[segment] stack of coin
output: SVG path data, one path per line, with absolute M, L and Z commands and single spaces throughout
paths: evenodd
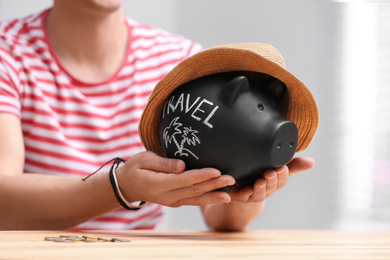
M 45 241 L 60 242 L 68 242 L 66 243 L 75 242 L 131 242 L 131 241 L 126 239 L 120 238 L 111 238 L 97 237 L 85 235 L 81 236 L 82 237 L 75 235 L 60 235 L 57 237 L 45 237 L 44 239 Z

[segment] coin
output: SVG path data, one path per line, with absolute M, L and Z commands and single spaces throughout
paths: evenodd
M 66 238 L 67 240 L 71 240 L 76 242 L 80 241 L 84 241 L 86 239 L 79 237 L 72 237 L 70 238 Z
M 112 242 L 131 242 L 131 240 L 120 238 L 112 238 Z
M 76 241 L 81 241 L 85 240 L 81 237 L 76 235 L 59 235 L 60 238 L 73 241 L 78 242 Z
M 78 242 L 76 241 L 85 242 L 130 242 L 132 241 L 127 239 L 121 238 L 112 238 L 96 237 L 92 236 L 84 235 L 82 237 L 75 235 L 60 235 L 57 237 L 46 237 L 43 239 L 47 241 L 60 242 Z
M 89 236 L 85 235 L 82 236 L 83 240 L 83 241 L 90 242 L 97 242 L 99 240 L 98 237 Z
M 72 239 L 81 238 L 79 236 L 75 235 L 59 235 L 60 238 L 68 239 Z
M 72 240 L 60 238 L 61 237 L 45 237 L 44 240 L 46 241 L 61 242 L 65 242 L 70 243 L 68 242 L 73 242 Z
M 102 242 L 113 242 L 111 238 L 106 238 L 98 237 L 98 240 Z

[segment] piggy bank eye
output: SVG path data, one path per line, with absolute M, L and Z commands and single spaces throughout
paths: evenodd
M 265 108 L 263 104 L 258 104 L 258 106 L 257 106 L 260 111 L 264 111 Z

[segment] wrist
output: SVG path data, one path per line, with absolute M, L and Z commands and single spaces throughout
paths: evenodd
M 123 159 L 119 158 L 115 158 L 114 162 L 111 168 L 110 169 L 109 174 L 110 182 L 116 198 L 123 208 L 130 210 L 138 210 L 147 202 L 143 201 L 136 201 L 138 202 L 133 201 L 129 202 L 127 198 L 124 195 L 121 188 L 120 187 L 119 182 L 117 176 L 117 170 L 120 164 L 127 162 Z

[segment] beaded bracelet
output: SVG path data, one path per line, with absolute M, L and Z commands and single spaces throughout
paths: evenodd
M 117 157 L 116 157 L 107 162 L 97 170 L 91 174 L 82 179 L 83 181 L 87 181 L 86 180 L 97 172 L 106 165 L 111 162 L 114 161 L 114 162 L 110 169 L 109 174 L 110 182 L 114 192 L 115 196 L 123 208 L 130 210 L 138 210 L 147 202 L 143 201 L 140 201 L 138 205 L 135 205 L 127 201 L 120 190 L 118 182 L 116 175 L 116 170 L 118 167 L 120 163 L 124 163 L 127 161 L 121 158 Z

